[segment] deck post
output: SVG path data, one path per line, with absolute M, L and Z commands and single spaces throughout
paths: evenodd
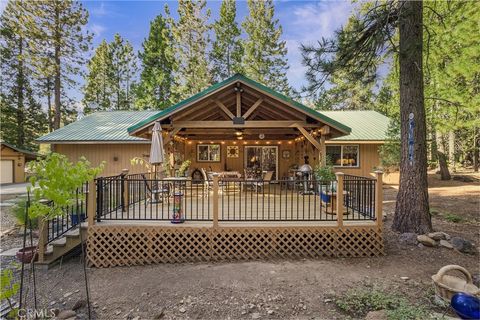
M 319 157 L 321 166 L 324 167 L 326 166 L 326 151 L 325 140 L 325 136 L 322 131 L 320 138 L 320 148 L 319 152 L 320 156 Z
M 127 176 L 129 171 L 128 169 L 123 169 L 121 175 L 121 181 L 122 185 L 121 186 L 122 190 L 121 195 L 122 193 L 122 212 L 125 212 L 129 204 L 128 201 L 129 193 L 128 184 L 128 180 Z
M 213 184 L 212 188 L 213 194 L 213 227 L 216 228 L 218 227 L 218 214 L 219 206 L 218 202 L 219 198 L 219 177 L 216 173 L 214 176 L 213 174 Z
M 344 173 L 340 172 L 336 172 L 335 174 L 337 179 L 336 202 L 337 225 L 339 227 L 343 227 L 343 214 L 344 192 L 343 188 L 344 184 Z
M 48 230 L 47 225 L 48 227 L 48 221 L 42 218 L 38 218 L 39 231 L 38 246 L 38 261 L 41 263 L 45 261 L 45 255 L 46 247 L 48 236 Z
M 375 210 L 376 222 L 378 227 L 381 228 L 383 227 L 383 172 L 379 170 L 378 170 L 374 172 L 376 176 L 375 193 Z
M 87 200 L 87 224 L 89 227 L 94 225 L 95 223 L 96 209 L 96 185 L 95 180 L 93 180 L 88 183 Z

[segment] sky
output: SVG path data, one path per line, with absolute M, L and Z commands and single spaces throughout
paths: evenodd
M 282 39 L 286 41 L 288 52 L 287 56 L 290 67 L 287 74 L 289 82 L 295 89 L 299 89 L 305 82 L 305 69 L 302 65 L 301 53 L 299 48 L 300 44 L 313 44 L 323 37 L 327 38 L 332 36 L 335 30 L 342 26 L 351 14 L 353 9 L 352 1 L 283 1 L 275 1 L 275 15 L 283 29 Z M 89 11 L 90 15 L 87 28 L 94 33 L 93 46 L 95 47 L 104 39 L 111 41 L 115 33 L 119 33 L 124 38 L 130 41 L 136 51 L 140 50 L 143 41 L 148 35 L 150 22 L 157 15 L 164 12 L 164 7 L 167 3 L 172 14 L 176 17 L 177 1 L 82 1 L 85 8 Z M 248 14 L 247 0 L 237 0 L 237 22 L 240 24 Z M 207 7 L 211 10 L 210 23 L 218 18 L 221 1 L 217 0 L 207 0 Z M 81 98 L 81 92 L 78 90 L 71 93 L 76 98 Z M 6 5 L 5 0 L 0 0 L 0 13 Z

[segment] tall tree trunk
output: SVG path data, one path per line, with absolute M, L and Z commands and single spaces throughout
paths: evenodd
M 453 172 L 457 171 L 456 170 L 455 148 L 455 139 L 456 141 L 455 134 L 455 133 L 452 129 L 450 132 L 449 130 L 448 141 L 448 157 L 449 163 L 452 168 Z
M 48 116 L 48 120 L 49 132 L 52 132 L 53 130 L 53 117 L 52 110 L 51 91 L 51 87 L 52 85 L 50 76 L 46 78 L 47 84 L 47 100 L 48 110 L 47 114 Z
M 55 44 L 55 50 L 54 57 L 55 65 L 54 88 L 54 101 L 55 107 L 53 129 L 55 130 L 60 128 L 61 118 L 61 73 L 60 50 L 60 44 L 61 40 L 60 31 L 60 14 L 57 6 L 55 9 L 55 34 L 54 38 Z
M 431 217 L 429 211 L 427 173 L 426 118 L 424 104 L 423 69 L 422 61 L 423 39 L 423 2 L 403 0 L 399 2 L 400 8 L 399 23 L 400 45 L 399 63 L 400 67 L 400 107 L 401 129 L 401 148 L 400 181 L 396 204 L 395 215 L 392 228 L 400 232 L 409 232 L 424 233 L 432 230 Z M 408 143 L 412 144 L 410 148 Z
M 473 153 L 473 162 L 474 172 L 478 172 L 479 170 L 479 154 L 480 152 L 479 147 L 479 143 L 480 139 L 478 135 L 477 134 L 477 129 L 475 126 L 474 130 L 474 134 Z
M 446 158 L 445 154 L 441 152 L 438 152 L 439 165 L 440 169 L 441 180 L 449 180 L 451 179 L 451 175 L 450 175 Z
M 25 143 L 25 132 L 24 127 L 25 119 L 24 96 L 25 83 L 23 59 L 23 39 L 21 36 L 19 39 L 19 55 L 18 64 L 17 87 L 17 102 L 16 115 L 17 129 L 16 127 L 17 135 L 16 143 L 18 147 L 23 147 Z

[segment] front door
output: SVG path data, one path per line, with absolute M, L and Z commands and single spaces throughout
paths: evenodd
M 245 168 L 253 168 L 260 169 L 263 171 L 273 171 L 273 175 L 272 179 L 276 180 L 278 176 L 278 146 L 245 146 Z

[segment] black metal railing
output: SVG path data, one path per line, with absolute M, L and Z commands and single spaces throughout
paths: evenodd
M 184 221 L 213 221 L 213 201 L 218 201 L 218 221 L 336 221 L 338 189 L 337 191 L 337 181 L 320 181 L 313 179 L 292 179 L 267 181 L 259 180 L 246 180 L 238 178 L 218 178 L 218 194 L 214 194 L 213 181 L 198 183 L 188 179 L 171 178 L 155 179 L 150 173 L 121 175 L 96 179 L 97 193 L 97 221 L 106 220 L 171 220 L 176 207 L 181 206 Z M 343 184 L 344 210 L 343 220 L 375 220 L 375 179 L 345 175 Z
M 304 180 L 299 179 L 293 180 L 274 180 L 270 181 L 233 179 L 224 179 L 219 181 L 219 221 L 333 221 L 337 219 L 334 214 L 335 204 L 335 196 L 333 188 L 334 182 L 330 181 Z
M 344 201 L 345 211 L 344 220 L 375 220 L 375 194 L 376 180 L 371 178 L 351 175 L 344 175 Z
M 59 238 L 66 233 L 71 230 L 75 228 L 85 221 L 87 217 L 87 209 L 86 196 L 88 189 L 88 183 L 85 183 L 82 188 L 77 189 L 75 197 L 73 204 L 61 209 L 66 213 L 61 216 L 55 217 L 52 219 L 50 219 L 46 222 L 47 226 L 47 244 Z M 52 205 L 54 203 L 49 203 Z

